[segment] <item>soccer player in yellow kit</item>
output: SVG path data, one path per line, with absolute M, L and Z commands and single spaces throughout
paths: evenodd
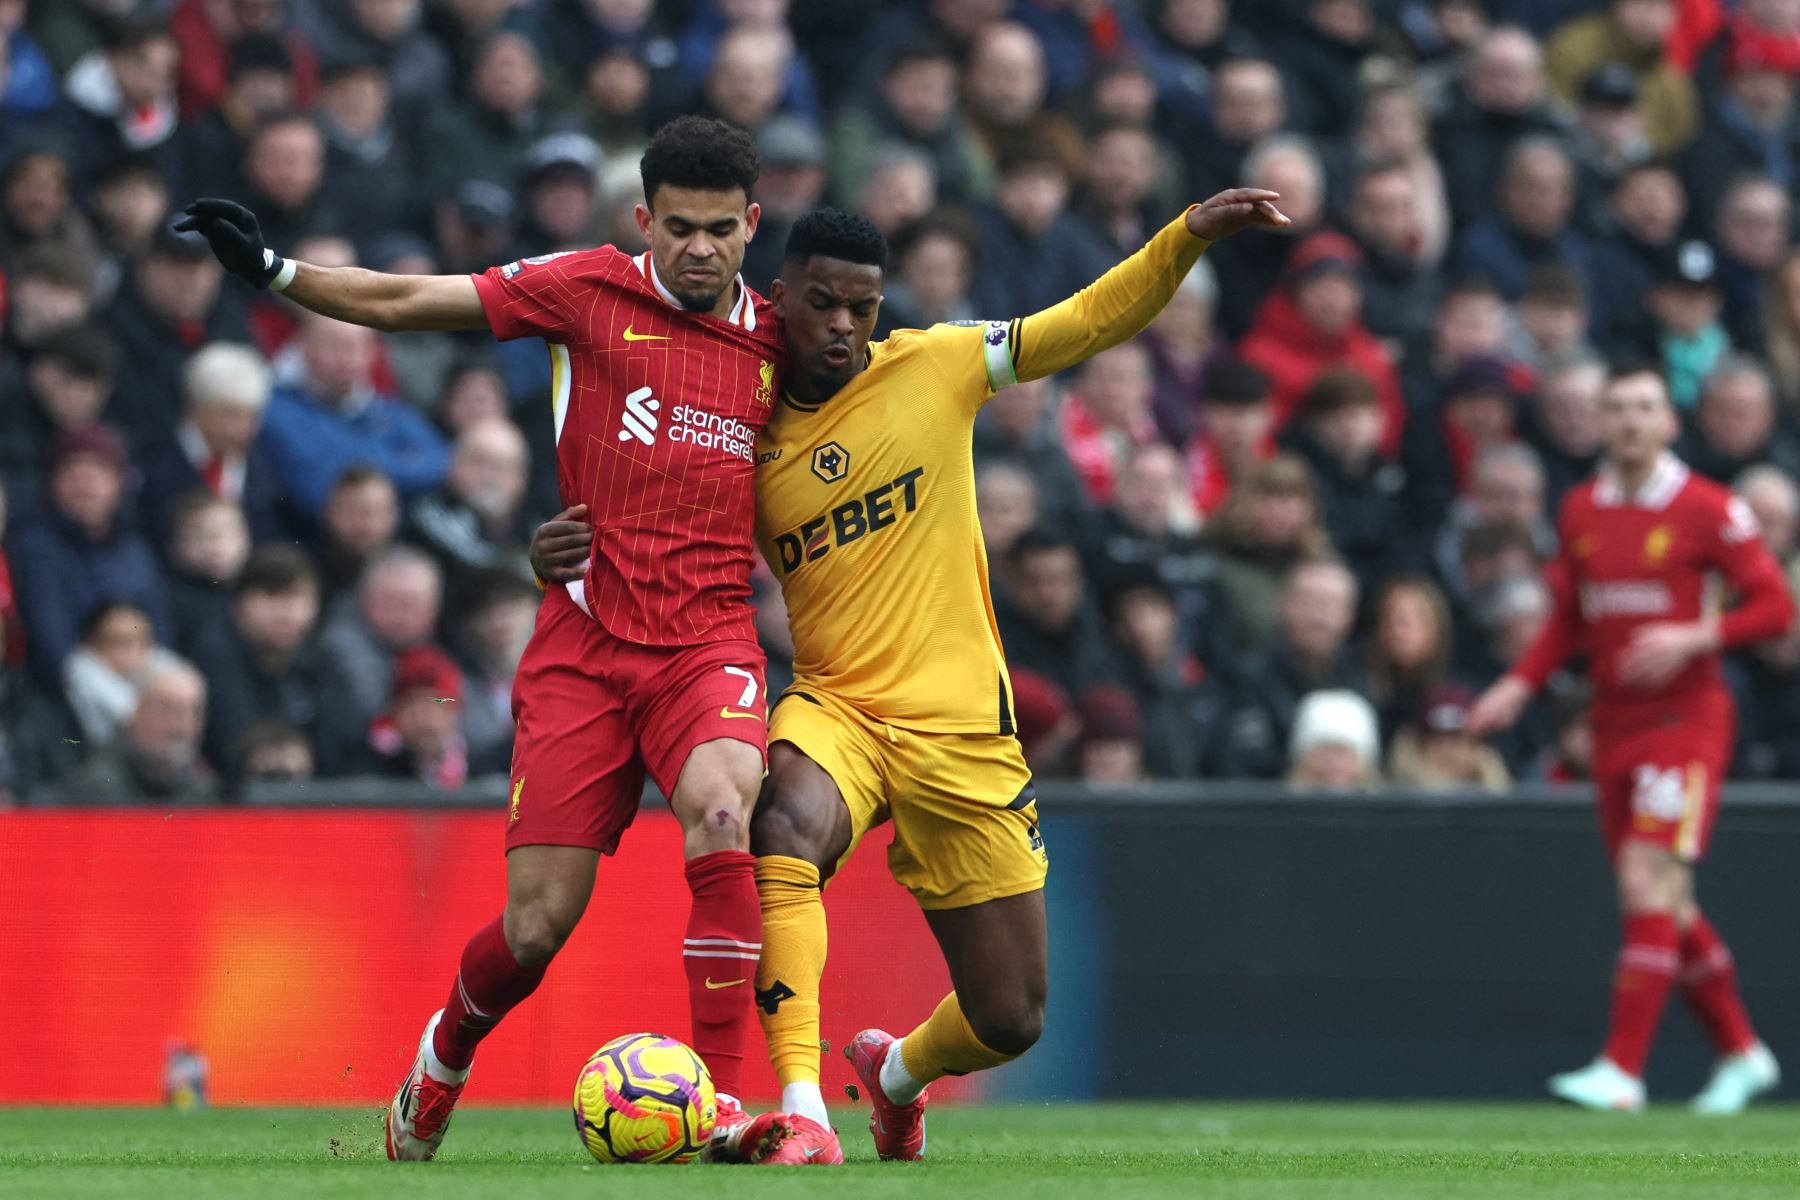
M 867 1029 L 846 1050 L 874 1107 L 871 1126 L 881 1158 L 916 1159 L 923 1154 L 925 1087 L 936 1078 L 999 1066 L 1023 1053 L 1038 1039 L 1047 989 L 1046 854 L 1038 828 L 1032 779 L 1015 732 L 1010 682 L 993 612 L 984 544 L 976 513 L 971 433 L 979 408 L 1002 388 L 1062 371 L 1139 333 L 1166 303 L 1209 243 L 1250 226 L 1286 225 L 1271 192 L 1240 188 L 1190 208 L 1139 251 L 1073 297 L 1032 316 L 899 331 L 871 345 L 885 272 L 886 242 L 867 220 L 828 209 L 797 221 L 772 296 L 785 324 L 790 357 L 786 390 L 757 446 L 757 540 L 788 601 L 796 676 L 771 715 L 769 774 L 751 831 L 765 928 L 755 992 L 793 1133 L 769 1162 L 841 1163 L 820 1088 L 819 989 L 828 943 L 821 887 L 871 827 L 893 820 L 890 872 L 914 894 L 943 950 L 955 989 L 904 1039 Z M 544 528 L 534 548 L 545 577 L 556 574 Z

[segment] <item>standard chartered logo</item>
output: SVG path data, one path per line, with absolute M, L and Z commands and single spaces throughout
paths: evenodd
M 622 417 L 624 427 L 618 434 L 618 439 L 623 442 L 635 439 L 646 445 L 653 445 L 658 426 L 659 401 L 655 399 L 651 388 L 646 386 L 633 391 L 625 397 L 625 408 Z

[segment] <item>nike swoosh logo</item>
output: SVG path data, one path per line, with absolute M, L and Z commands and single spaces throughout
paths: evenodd
M 629 324 L 627 328 L 623 333 L 623 337 L 626 342 L 633 342 L 651 340 L 670 340 L 669 336 L 636 334 Z
M 729 719 L 746 718 L 761 719 L 760 715 L 754 712 L 734 712 L 728 707 L 722 707 L 720 714 L 722 718 Z
M 823 1152 L 824 1147 L 814 1147 L 803 1150 L 803 1157 L 809 1160 Z
M 744 979 L 716 983 L 709 976 L 705 980 L 705 986 L 710 990 L 718 990 L 743 984 L 748 981 Z

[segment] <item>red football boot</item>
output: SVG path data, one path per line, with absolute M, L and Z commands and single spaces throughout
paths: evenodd
M 908 1105 L 897 1104 L 888 1098 L 880 1083 L 881 1067 L 897 1041 L 892 1035 L 877 1029 L 868 1029 L 859 1034 L 844 1050 L 872 1104 L 871 1130 L 878 1156 L 883 1160 L 915 1161 L 922 1158 L 925 1151 L 926 1136 L 924 1113 L 928 1097 L 924 1092 Z
M 805 1116 L 788 1114 L 787 1119 L 791 1134 L 774 1154 L 762 1160 L 766 1165 L 841 1165 L 844 1161 L 841 1145 L 836 1131 Z
M 736 1100 L 726 1096 L 717 1102 L 714 1131 L 700 1157 L 703 1162 L 756 1163 L 767 1162 L 788 1140 L 791 1130 L 791 1119 L 785 1113 L 773 1112 L 754 1115 L 748 1114 Z

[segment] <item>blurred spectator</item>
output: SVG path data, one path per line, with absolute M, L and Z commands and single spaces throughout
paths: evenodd
M 1484 279 L 1469 279 L 1449 286 L 1436 311 L 1429 340 L 1414 345 L 1404 369 L 1404 390 L 1410 411 L 1432 410 L 1440 403 L 1446 385 L 1466 361 L 1479 357 L 1495 357 L 1503 354 L 1507 335 L 1507 307 L 1492 283 Z
M 1289 574 L 1297 564 L 1320 557 L 1330 549 L 1305 462 L 1288 453 L 1255 462 L 1235 481 L 1230 496 L 1206 528 L 1219 560 L 1220 579 L 1241 645 L 1262 645 L 1274 633 Z
M 160 16 L 146 11 L 125 15 L 110 24 L 103 51 L 82 56 L 64 78 L 65 103 L 60 122 L 74 156 L 71 161 L 78 185 L 85 186 L 102 166 L 128 153 L 150 154 L 168 179 L 178 177 L 180 160 L 174 139 L 180 118 L 175 99 L 179 50 L 167 23 Z
M 1376 18 L 1370 0 L 1312 0 L 1286 18 L 1284 33 L 1274 43 L 1274 54 L 1286 65 L 1292 128 L 1317 136 L 1331 137 L 1346 133 L 1355 112 L 1362 66 L 1371 51 Z
M 441 484 L 448 465 L 448 449 L 439 433 L 415 410 L 394 398 L 376 393 L 369 382 L 377 335 L 371 329 L 310 315 L 301 324 L 298 359 L 279 381 L 266 412 L 261 438 L 282 481 L 287 502 L 307 517 L 318 519 L 336 479 L 351 465 L 364 462 L 382 470 L 404 496 L 424 493 Z
M 1800 484 L 1793 475 L 1776 467 L 1765 464 L 1749 468 L 1732 482 L 1733 489 L 1751 510 L 1761 530 L 1765 543 L 1787 574 L 1791 590 L 1800 594 Z
M 1355 368 L 1375 386 L 1383 420 L 1381 442 L 1384 454 L 1397 450 L 1405 420 L 1405 407 L 1394 366 L 1383 347 L 1362 321 L 1361 255 L 1343 235 L 1327 232 L 1314 235 L 1297 248 L 1280 283 L 1264 303 L 1253 327 L 1239 345 L 1240 357 L 1265 371 L 1271 381 L 1276 428 L 1284 426 L 1297 410 L 1308 388 L 1326 370 L 1339 366 Z
M 94 425 L 110 414 L 117 354 L 115 345 L 104 330 L 91 325 L 79 325 L 48 335 L 29 358 L 22 386 L 0 393 L 0 409 L 7 417 L 0 425 L 0 474 L 19 495 L 28 496 L 36 492 L 52 441 L 60 432 Z
M 1723 321 L 1734 343 L 1745 348 L 1758 345 L 1761 334 L 1761 318 L 1765 303 L 1765 282 L 1778 270 L 1786 254 L 1792 229 L 1792 205 L 1786 189 L 1770 178 L 1753 175 L 1735 181 L 1724 194 L 1712 243 L 1717 253 L 1717 271 L 1724 299 Z
M 373 720 L 368 732 L 369 759 L 378 774 L 416 779 L 436 790 L 456 790 L 468 781 L 472 772 L 485 775 L 488 764 L 474 764 L 458 725 L 463 697 L 463 677 L 454 660 L 435 646 L 423 645 L 404 650 L 395 661 L 389 708 Z M 505 770 L 503 760 L 495 770 Z
M 1038 485 L 1029 469 L 1022 464 L 1009 459 L 995 457 L 985 459 L 976 467 L 975 482 L 977 513 L 989 562 L 1001 562 L 1008 558 L 1019 538 L 1042 523 Z
M 1357 610 L 1358 590 L 1354 575 L 1342 564 L 1326 558 L 1299 563 L 1289 571 L 1275 608 L 1276 628 L 1264 648 L 1239 664 L 1234 673 L 1239 713 L 1225 748 L 1228 775 L 1272 778 L 1280 776 L 1303 696 L 1320 689 L 1349 689 L 1362 696 L 1368 693 L 1368 682 L 1349 641 Z M 1368 727 L 1371 742 L 1378 736 L 1372 709 Z
M 1401 189 L 1388 182 L 1374 199 L 1383 202 L 1360 222 L 1352 215 L 1352 234 L 1357 224 L 1384 230 L 1375 240 L 1392 252 L 1401 249 L 1422 268 L 1437 268 L 1445 254 L 1450 234 L 1450 214 L 1442 171 L 1430 145 L 1429 130 L 1417 80 L 1373 80 L 1360 99 L 1357 126 L 1350 136 L 1328 151 L 1333 195 L 1350 193 L 1356 180 L 1396 170 L 1410 182 L 1408 205 L 1395 204 Z M 1410 210 L 1411 228 L 1403 232 L 1396 217 L 1403 207 Z
M 528 141 L 546 129 L 546 115 L 542 107 L 545 83 L 539 50 L 527 36 L 504 28 L 482 40 L 467 82 L 467 97 L 461 105 L 436 107 L 428 120 L 423 147 L 426 185 L 436 194 L 446 193 L 462 180 L 476 177 L 507 186 L 519 175 Z
M 1353 182 L 1347 213 L 1347 231 L 1362 254 L 1363 316 L 1371 332 L 1379 337 L 1406 341 L 1422 336 L 1429 328 L 1442 283 L 1433 263 L 1424 257 L 1418 178 L 1403 163 L 1391 162 L 1363 170 Z
M 1593 356 L 1573 358 L 1548 370 L 1541 378 L 1532 403 L 1522 411 L 1520 425 L 1525 441 L 1535 449 L 1544 467 L 1547 511 L 1554 511 L 1567 491 L 1594 471 L 1603 447 L 1598 403 L 1609 371 L 1604 360 Z
M 352 597 L 339 605 L 321 632 L 319 641 L 331 704 L 322 712 L 318 740 L 321 771 L 330 774 L 352 769 L 362 753 L 371 723 L 390 703 L 395 660 L 404 651 L 432 641 L 442 610 L 443 580 L 437 565 L 422 551 L 398 545 L 383 552 L 365 570 Z
M 1090 684 L 1117 678 L 1117 667 L 1104 636 L 1098 612 L 1088 591 L 1076 545 L 1062 534 L 1041 530 L 1025 532 L 1015 542 L 1001 578 L 1002 588 L 996 599 L 996 615 L 1009 666 L 1028 670 L 1057 685 L 1067 695 L 1082 695 Z
M 233 764 L 233 774 L 241 785 L 254 782 L 271 783 L 304 783 L 314 777 L 314 763 L 311 745 L 302 731 L 279 721 L 261 721 L 251 726 L 239 740 L 238 755 Z
M 216 105 L 183 123 L 179 138 L 184 166 L 184 182 L 193 193 L 201 195 L 238 194 L 244 189 L 241 171 L 251 133 L 263 119 L 294 109 L 298 103 L 293 58 L 282 38 L 267 34 L 249 34 L 231 45 L 226 89 Z
M 1146 39 L 1157 88 L 1158 103 L 1170 128 L 1191 128 L 1208 116 L 1209 103 L 1231 39 L 1229 6 L 1226 0 L 1167 0 L 1149 7 L 1152 26 Z
M 1136 252 L 1170 220 L 1171 206 L 1157 194 L 1161 165 L 1157 143 L 1149 131 L 1139 126 L 1113 125 L 1094 132 L 1089 141 L 1087 158 L 1075 211 L 1095 236 L 1121 258 Z
M 328 602 L 355 588 L 368 564 L 394 543 L 401 529 L 401 510 L 398 496 L 391 480 L 377 469 L 361 464 L 346 469 L 334 483 L 320 522 L 318 551 L 323 594 Z
M 1153 374 L 1153 414 L 1160 436 L 1175 445 L 1187 445 L 1201 425 L 1203 396 L 1210 363 L 1214 360 L 1215 343 L 1213 315 L 1218 296 L 1218 284 L 1210 265 L 1202 258 L 1178 285 L 1173 296 L 1144 332 L 1144 343 L 1151 355 Z
M 1313 234 L 1321 228 L 1325 215 L 1325 181 L 1322 163 L 1310 142 L 1293 135 L 1274 135 L 1259 142 L 1246 160 L 1243 179 L 1228 185 L 1262 188 L 1280 193 L 1279 206 L 1291 223 L 1257 238 L 1233 238 L 1210 247 L 1206 255 L 1219 281 L 1219 319 L 1224 333 L 1236 340 L 1262 320 L 1271 298 L 1295 268 L 1295 260 L 1302 246 L 1317 248 Z M 1193 199 L 1207 199 L 1212 193 L 1198 193 Z
M 1396 735 L 1389 759 L 1389 779 L 1400 785 L 1448 789 L 1475 788 L 1487 791 L 1505 791 L 1511 781 L 1507 768 L 1498 752 L 1467 731 L 1468 712 L 1475 696 L 1459 684 L 1443 684 L 1434 689 L 1424 700 L 1416 714 Z
M 1426 576 L 1405 574 L 1391 578 L 1377 595 L 1373 604 L 1366 670 L 1373 702 L 1377 705 L 1383 745 L 1388 745 L 1403 722 L 1411 718 L 1428 693 L 1446 678 L 1453 647 L 1453 627 L 1450 609 L 1442 590 Z
M 449 62 L 443 48 L 420 28 L 422 0 L 321 0 L 298 7 L 295 16 L 324 64 L 323 74 L 329 78 L 333 64 L 360 61 L 380 64 L 395 104 L 413 114 L 438 101 L 450 91 Z
M 794 69 L 804 70 L 804 60 L 795 54 L 792 39 L 784 28 L 739 26 L 728 31 L 719 41 L 700 93 L 699 111 L 756 132 L 779 112 L 786 110 L 810 118 L 812 113 L 790 105 L 786 85 Z
M 244 199 L 256 212 L 267 244 L 298 254 L 296 243 L 307 235 L 357 232 L 356 197 L 348 192 L 346 184 L 325 178 L 325 138 L 317 121 L 306 113 L 286 112 L 264 118 L 250 134 L 244 161 Z
M 405 537 L 431 553 L 445 573 L 447 587 L 454 598 L 481 572 L 501 570 L 528 584 L 534 579 L 526 547 L 537 520 L 523 509 L 529 466 L 530 453 L 517 427 L 502 419 L 466 427 L 457 438 L 443 487 L 414 499 L 407 507 Z
M 1011 144 L 1002 157 L 994 201 L 977 212 L 976 226 L 979 255 L 971 296 L 985 317 L 1008 318 L 1027 315 L 1059 302 L 1094 281 L 1112 265 L 1116 257 L 1066 210 L 1069 197 L 1069 176 L 1054 154 L 1041 142 Z
M 1532 268 L 1516 306 L 1517 332 L 1514 357 L 1525 367 L 1539 371 L 1567 361 L 1588 357 L 1596 353 L 1589 340 L 1590 312 L 1582 275 L 1567 266 L 1553 264 Z
M 1055 684 L 1030 670 L 1009 665 L 1019 741 L 1036 778 L 1064 778 L 1072 772 L 1072 752 L 1081 732 L 1081 722 L 1067 693 Z
M 102 169 L 89 192 L 88 205 L 101 251 L 112 259 L 115 271 L 124 260 L 134 260 L 146 252 L 154 235 L 168 221 L 170 210 L 169 185 L 151 160 L 133 156 L 120 159 Z
M 1213 773 L 1214 744 L 1227 717 L 1227 697 L 1216 676 L 1184 643 L 1181 618 L 1168 588 L 1153 580 L 1143 580 L 1115 592 L 1110 603 L 1112 634 L 1120 653 L 1124 683 L 1136 700 L 1143 722 L 1142 768 L 1151 777 L 1192 779 Z
M 1081 138 L 1066 118 L 1045 109 L 1047 75 L 1042 47 L 1034 34 L 1023 25 L 1000 20 L 980 27 L 972 38 L 964 63 L 962 84 L 966 116 L 990 157 L 999 161 L 1003 175 L 1010 147 L 1029 145 L 1058 165 L 1065 183 L 1079 173 L 1083 158 Z
M 812 126 L 796 117 L 779 117 L 769 122 L 758 135 L 756 147 L 763 168 L 756 184 L 756 197 L 762 209 L 756 236 L 746 247 L 742 271 L 752 287 L 766 293 L 770 282 L 778 275 L 789 234 L 796 219 L 820 205 L 827 182 L 824 139 Z
M 1439 522 L 1454 542 L 1462 527 L 1456 509 L 1457 498 L 1474 488 L 1478 464 L 1487 451 L 1511 445 L 1515 440 L 1526 377 L 1520 369 L 1497 358 L 1478 356 L 1465 359 L 1447 380 L 1436 403 L 1409 426 L 1404 456 L 1412 503 Z
M 0 111 L 10 119 L 22 121 L 38 117 L 53 108 L 58 98 L 59 75 L 26 27 L 27 7 L 26 0 L 0 0 L 0 54 L 4 55 L 0 78 Z
M 882 335 L 899 328 L 927 328 L 940 322 L 980 319 L 970 299 L 977 253 L 976 236 L 966 220 L 953 211 L 936 210 L 903 225 L 891 238 L 892 266 L 886 281 L 878 331 Z
M 1708 93 L 1701 133 L 1681 158 L 1680 171 L 1690 190 L 1696 227 L 1712 229 L 1727 186 L 1746 173 L 1768 174 L 1788 188 L 1800 177 L 1800 158 L 1795 143 L 1796 64 L 1772 58 L 1762 40 L 1736 38 L 1726 50 L 1722 67 L 1722 86 Z
M 1515 27 L 1497 27 L 1486 34 L 1474 48 L 1450 109 L 1438 122 L 1433 139 L 1445 179 L 1450 208 L 1459 226 L 1469 225 L 1486 215 L 1495 201 L 1502 168 L 1511 160 L 1514 144 L 1530 135 L 1558 132 L 1558 123 L 1548 107 L 1541 49 L 1528 32 Z
M 325 174 L 336 194 L 356 197 L 356 215 L 343 229 L 366 236 L 412 223 L 418 169 L 412 141 L 395 111 L 388 77 L 379 58 L 349 55 L 324 66 L 316 115 L 325 143 Z
M 1602 224 L 1597 214 L 1619 179 L 1630 169 L 1656 161 L 1640 103 L 1637 81 L 1628 67 L 1612 62 L 1593 72 L 1581 86 L 1569 141 L 1576 172 L 1576 226 L 1591 231 Z
M 1652 150 L 1659 158 L 1681 151 L 1698 130 L 1698 102 L 1691 78 L 1668 60 L 1666 45 L 1677 18 L 1677 0 L 1610 0 L 1605 11 L 1576 17 L 1557 28 L 1545 45 L 1545 68 L 1553 92 L 1563 104 L 1572 104 L 1584 97 L 1584 89 L 1598 71 L 1615 65 L 1625 71 L 1638 95 L 1634 97 Z
M 489 770 L 504 770 L 510 760 L 514 729 L 511 701 L 512 683 L 517 666 L 534 629 L 541 595 L 533 583 L 498 573 L 487 573 L 470 584 L 471 595 L 461 598 L 458 606 L 463 612 L 450 641 L 464 670 L 464 700 L 460 713 L 460 725 L 473 759 Z
M 591 51 L 584 70 L 583 129 L 600 145 L 606 155 L 632 159 L 650 139 L 649 114 L 656 101 L 658 79 L 669 80 L 675 60 L 672 53 L 665 56 L 660 52 L 673 50 L 673 42 L 662 37 L 648 38 L 636 33 L 610 33 L 590 27 L 585 30 Z
M 19 523 L 11 548 L 21 618 L 27 631 L 30 662 L 39 682 L 52 687 L 61 680 L 63 660 L 77 643 L 80 624 L 102 599 L 130 599 L 151 617 L 159 641 L 166 642 L 171 631 L 162 577 L 150 545 L 120 518 L 127 459 L 124 444 L 114 431 L 99 425 L 59 432 L 52 444 L 46 502 L 39 513 Z
M 1520 139 L 1509 151 L 1499 183 L 1494 212 L 1466 229 L 1458 239 L 1452 258 L 1452 269 L 1464 275 L 1488 278 L 1510 300 L 1522 295 L 1533 268 L 1549 265 L 1564 265 L 1599 286 L 1604 282 L 1595 276 L 1596 252 L 1592 242 L 1571 227 L 1575 199 L 1573 166 L 1566 150 L 1553 137 L 1536 136 Z M 1590 296 L 1590 305 L 1599 320 L 1604 320 L 1610 298 L 1598 294 Z
M 1645 303 L 1653 324 L 1652 357 L 1661 366 L 1673 402 L 1680 411 L 1690 411 L 1696 403 L 1704 380 L 1731 349 L 1730 337 L 1721 320 L 1724 308 L 1723 295 L 1719 285 L 1716 255 L 1707 243 L 1691 239 L 1669 248 L 1662 256 Z
M 141 688 L 156 671 L 176 660 L 168 650 L 158 644 L 148 614 L 129 601 L 104 601 L 84 619 L 80 642 L 63 661 L 63 692 L 77 720 L 83 738 L 90 747 L 109 746 L 137 708 Z
M 873 149 L 883 143 L 908 145 L 929 157 L 942 199 L 965 203 L 986 195 L 991 187 L 991 164 L 961 116 L 958 102 L 956 61 L 946 44 L 927 36 L 899 45 L 884 61 L 878 86 L 865 102 L 848 104 L 840 110 L 831 128 L 829 167 L 833 189 L 840 197 L 861 195 L 874 169 Z
M 1770 464 L 1792 477 L 1800 474 L 1800 444 L 1794 434 L 1780 425 L 1772 381 L 1759 362 L 1749 355 L 1733 354 L 1722 358 L 1705 380 L 1694 418 L 1678 448 L 1679 456 L 1698 473 L 1727 485 L 1751 466 Z
M 1081 732 L 1077 748 L 1077 775 L 1084 783 L 1104 785 L 1130 785 L 1145 779 L 1143 717 L 1131 692 L 1115 682 L 1092 685 L 1083 695 L 1079 708 Z
M 1224 658 L 1232 641 L 1230 618 L 1217 580 L 1217 567 L 1211 547 L 1199 534 L 1189 503 L 1189 489 L 1180 454 L 1165 443 L 1153 442 L 1138 447 L 1128 455 L 1111 503 L 1098 514 L 1087 552 L 1087 569 L 1105 603 L 1113 591 L 1151 580 L 1164 589 L 1178 610 L 1181 641 L 1210 662 Z
M 1242 478 L 1251 465 L 1274 454 L 1274 420 L 1268 377 L 1256 367 L 1230 358 L 1213 363 L 1205 373 L 1199 394 L 1201 431 L 1188 445 L 1188 471 L 1193 488 L 1195 510 L 1208 518 L 1225 503 L 1235 480 Z
M 116 806 L 144 804 L 167 807 L 207 804 L 219 799 L 217 780 L 200 754 L 205 722 L 207 683 L 199 671 L 177 659 L 153 668 L 141 686 L 135 708 L 116 745 L 101 749 L 62 781 L 56 802 L 64 806 Z
M 936 183 L 930 158 L 921 152 L 900 143 L 877 147 L 873 159 L 872 170 L 862 191 L 854 199 L 854 210 L 869 218 L 884 235 L 894 235 L 909 222 L 922 217 L 934 207 L 937 200 Z
M 1066 399 L 1061 412 L 1061 439 L 1092 501 L 1098 504 L 1109 503 L 1125 462 L 1134 449 L 1154 441 L 1157 433 L 1150 406 L 1152 382 L 1148 349 L 1134 341 L 1099 352 L 1081 366 L 1076 390 Z
M 1345 792 L 1364 790 L 1381 783 L 1380 754 L 1374 714 L 1367 701 L 1352 690 L 1327 688 L 1309 693 L 1298 705 L 1288 745 L 1286 779 L 1297 788 Z
M 1053 386 L 1047 379 L 1022 382 L 1002 391 L 989 400 L 978 417 L 973 439 L 973 451 L 978 463 L 995 458 L 1010 459 L 1029 469 L 1036 482 L 1043 524 L 1053 528 L 1071 529 L 1082 525 L 1089 509 L 1084 482 L 1069 458 L 1058 425 L 1048 414 L 1054 397 Z
M 226 90 L 228 71 L 238 45 L 246 38 L 276 37 L 282 40 L 296 64 L 296 98 L 301 104 L 311 102 L 315 61 L 306 39 L 289 24 L 289 0 L 178 0 L 169 24 L 181 46 L 180 109 L 184 119 L 204 112 L 220 101 Z
M 183 415 L 183 373 L 193 353 L 209 341 L 248 342 L 249 333 L 238 297 L 222 293 L 223 272 L 203 240 L 196 235 L 176 233 L 160 228 L 106 313 L 106 322 L 131 368 L 119 376 L 119 400 L 134 445 L 160 448 Z
M 260 355 L 246 345 L 214 341 L 189 358 L 182 375 L 183 417 L 163 434 L 146 460 L 143 508 L 148 533 L 159 547 L 168 546 L 173 505 L 196 488 L 241 507 L 254 539 L 260 543 L 283 535 L 285 527 L 280 510 L 279 486 L 272 464 L 257 439 L 270 391 L 270 374 Z
M 1374 383 L 1354 368 L 1337 368 L 1320 375 L 1306 391 L 1294 420 L 1281 438 L 1282 445 L 1307 463 L 1330 542 L 1367 590 L 1405 560 L 1406 546 L 1394 534 L 1408 523 L 1404 468 L 1380 456 L 1383 416 Z
M 1765 293 L 1760 344 L 1764 347 L 1768 363 L 1782 399 L 1785 418 L 1791 421 L 1800 407 L 1800 249 L 1786 251 L 1782 262 L 1771 275 Z
M 95 257 L 97 246 L 95 236 L 75 204 L 69 164 L 53 145 L 37 145 L 27 142 L 0 171 L 0 251 L 9 257 L 35 244 L 77 246 L 87 258 Z
M 1282 129 L 1286 120 L 1286 99 L 1282 77 L 1275 65 L 1263 57 L 1229 56 L 1214 67 L 1210 99 L 1212 135 L 1187 148 L 1190 194 L 1195 198 L 1205 198 L 1227 188 L 1244 185 L 1246 159 L 1253 146 Z
M 1466 570 L 1466 538 L 1474 529 L 1505 523 L 1527 531 L 1537 552 L 1546 555 L 1554 543 L 1554 534 L 1548 512 L 1543 467 L 1534 451 L 1522 443 L 1500 442 L 1481 450 L 1470 463 L 1468 487 L 1454 500 L 1444 521 L 1434 554 L 1441 576 L 1449 582 L 1452 598 L 1467 596 L 1456 584 Z
M 243 740 L 257 723 L 274 719 L 317 739 L 325 712 L 340 700 L 326 689 L 330 682 L 312 637 L 319 621 L 320 595 L 317 572 L 305 555 L 292 546 L 279 544 L 259 548 L 249 559 L 235 581 L 227 620 L 208 631 L 195 645 L 195 661 L 211 683 L 207 744 L 209 760 L 236 764 L 243 758 Z
M 793 53 L 792 41 L 787 31 L 789 0 L 703 0 L 679 42 L 679 61 L 686 80 L 691 85 L 706 77 L 710 87 L 745 35 L 755 34 L 775 39 L 785 48 L 785 56 L 765 86 L 783 107 L 814 121 L 819 115 L 817 91 L 810 68 L 802 57 Z M 738 122 L 753 130 L 753 122 Z M 735 119 L 728 113 L 720 113 L 728 119 Z
M 169 539 L 164 547 L 168 566 L 166 579 L 173 630 L 173 648 L 187 658 L 195 658 L 196 646 L 230 621 L 232 589 L 251 552 L 251 535 L 243 513 L 236 503 L 200 489 L 183 494 L 171 508 Z
M 72 243 L 38 244 L 14 255 L 7 270 L 7 320 L 5 326 L 6 354 L 29 352 L 54 333 L 81 325 L 91 314 L 95 301 L 93 264 Z

